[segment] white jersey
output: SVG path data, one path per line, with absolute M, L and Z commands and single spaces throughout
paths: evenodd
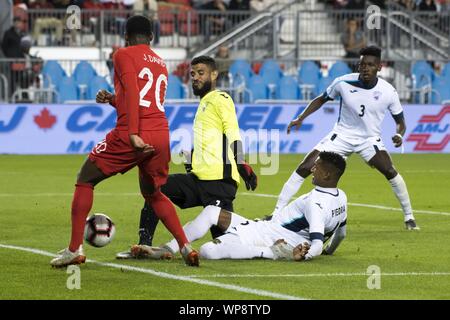
M 331 237 L 338 227 L 346 225 L 347 211 L 347 198 L 345 194 L 342 190 L 335 188 L 323 188 L 316 186 L 315 189 L 308 193 L 299 197 L 273 216 L 270 220 L 254 221 L 243 219 L 236 219 L 235 224 L 229 228 L 227 232 L 238 235 L 242 244 L 256 246 L 264 246 L 269 247 L 273 245 L 276 240 L 283 239 L 290 245 L 294 247 L 306 241 L 310 243 L 314 240 L 320 240 L 324 242 Z
M 400 114 L 403 110 L 397 92 L 393 86 L 383 79 L 379 78 L 375 86 L 367 89 L 359 79 L 359 73 L 352 73 L 336 78 L 333 82 L 327 89 L 323 96 L 333 100 L 340 96 L 340 107 L 338 120 L 334 127 L 333 132 L 347 140 L 358 143 L 370 137 L 377 137 L 381 136 L 381 125 L 387 110 L 393 115 Z
M 285 232 L 285 240 L 292 245 L 297 245 L 294 234 L 310 241 L 317 239 L 324 242 L 331 237 L 338 227 L 346 225 L 347 213 L 347 199 L 346 195 L 342 190 L 335 188 L 324 188 L 316 186 L 312 191 L 307 194 L 301 196 L 274 215 L 270 221 L 271 223 L 282 227 L 291 232 Z M 289 241 L 291 237 L 293 241 Z

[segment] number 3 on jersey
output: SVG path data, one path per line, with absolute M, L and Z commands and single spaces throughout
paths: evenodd
M 147 80 L 147 82 L 140 92 L 140 98 L 139 105 L 147 108 L 151 106 L 151 101 L 144 99 L 147 95 L 152 86 L 153 82 L 153 74 L 149 68 L 144 67 L 141 71 L 138 76 L 140 79 Z M 161 102 L 160 96 L 161 88 L 161 84 L 164 82 L 167 89 L 167 78 L 164 74 L 160 74 L 156 82 L 155 91 L 153 96 L 154 96 L 157 107 L 161 112 L 164 112 L 164 108 Z M 163 99 L 164 101 L 164 96 Z
M 365 109 L 365 106 L 363 105 L 360 106 L 361 109 L 361 113 L 357 115 L 359 116 L 362 117 L 364 116 Z

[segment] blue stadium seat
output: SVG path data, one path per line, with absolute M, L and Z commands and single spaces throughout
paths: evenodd
M 328 77 L 329 77 L 334 80 L 336 78 L 346 74 L 352 73 L 352 71 L 348 65 L 347 64 L 347 63 L 340 61 L 336 61 L 332 66 L 329 71 Z
M 328 87 L 330 86 L 334 79 L 329 76 L 327 77 L 321 78 L 319 81 L 317 91 L 316 91 L 318 96 L 319 95 L 325 92 Z
M 239 74 L 244 77 L 245 81 L 248 82 L 253 75 L 254 74 L 250 64 L 248 61 L 242 59 L 238 59 L 234 61 L 233 62 L 229 67 L 229 71 L 232 75 L 234 79 L 237 74 Z
M 258 75 L 254 75 L 254 76 L 250 78 L 249 82 L 248 82 L 246 87 L 251 93 L 251 97 L 247 92 L 245 95 L 244 101 L 248 103 L 260 99 L 266 99 L 268 98 L 268 94 L 267 85 L 266 85 L 262 76 Z
M 432 103 L 435 104 L 439 104 L 446 100 L 450 100 L 450 78 L 442 77 L 437 77 L 433 80 L 432 87 L 433 90 L 432 95 Z
M 259 74 L 264 77 L 262 78 L 269 79 L 275 79 L 275 81 L 278 81 L 283 75 L 283 73 L 279 65 L 276 61 L 270 59 L 264 61 L 260 69 Z M 267 82 L 270 83 L 277 83 L 275 82 Z
M 87 95 L 87 99 L 91 100 L 95 100 L 97 92 L 102 89 L 106 90 L 110 92 L 112 91 L 111 87 L 104 77 L 99 76 L 95 76 L 91 81 L 88 88 Z
M 176 76 L 172 74 L 169 74 L 168 81 L 168 83 L 166 93 L 166 99 L 183 99 L 185 95 L 185 93 L 184 88 L 180 79 Z
M 302 85 L 311 85 L 315 86 L 311 93 L 314 95 L 318 94 L 317 93 L 317 89 L 319 80 L 321 76 L 320 72 L 320 68 L 317 65 L 317 64 L 312 61 L 305 61 L 301 66 L 298 73 L 298 80 L 301 86 Z
M 66 73 L 59 63 L 55 60 L 48 60 L 45 64 L 43 68 L 42 72 L 44 76 L 44 88 L 48 88 L 50 85 L 49 81 L 56 87 L 62 78 L 66 76 Z
M 63 77 L 60 81 L 57 86 L 58 93 L 59 95 L 59 103 L 64 103 L 65 101 L 72 100 L 78 100 L 79 98 L 76 84 L 73 78 L 71 77 Z
M 302 99 L 300 90 L 297 82 L 295 78 L 291 76 L 284 76 L 279 82 L 279 83 L 276 89 L 276 99 L 291 100 L 295 100 Z
M 413 87 L 416 88 L 420 88 L 426 85 L 430 85 L 434 78 L 434 71 L 429 63 L 425 61 L 417 61 L 412 67 L 411 72 L 413 77 L 414 83 Z
M 75 69 L 72 76 L 74 79 L 77 85 L 89 85 L 90 82 L 97 74 L 95 70 L 89 62 L 84 61 L 80 61 L 75 68 Z

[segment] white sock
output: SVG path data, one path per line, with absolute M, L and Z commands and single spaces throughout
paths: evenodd
M 260 247 L 247 245 L 236 243 L 219 243 L 209 242 L 200 247 L 200 254 L 202 258 L 215 260 L 218 259 L 245 259 L 262 258 L 273 259 L 273 253 L 271 249 L 267 247 Z
M 192 242 L 203 237 L 207 233 L 211 226 L 217 225 L 221 209 L 222 208 L 210 205 L 203 209 L 203 211 L 192 221 L 186 224 L 183 229 L 189 242 Z M 172 239 L 171 241 L 166 244 L 173 252 L 177 252 L 179 250 L 179 246 L 176 240 Z
M 305 179 L 299 175 L 295 170 L 290 177 L 284 185 L 281 192 L 278 197 L 278 199 L 275 210 L 279 210 L 285 207 L 289 202 L 293 195 L 295 195 L 300 188 Z
M 389 180 L 389 184 L 390 183 L 395 194 L 400 203 L 404 213 L 404 221 L 411 220 L 409 219 L 414 219 L 413 213 L 407 188 L 405 183 L 401 175 L 397 174 L 393 179 Z

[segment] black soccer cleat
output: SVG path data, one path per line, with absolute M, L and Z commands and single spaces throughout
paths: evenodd
M 411 219 L 405 222 L 405 228 L 408 230 L 420 230 L 420 229 L 419 225 L 418 227 L 414 219 Z

